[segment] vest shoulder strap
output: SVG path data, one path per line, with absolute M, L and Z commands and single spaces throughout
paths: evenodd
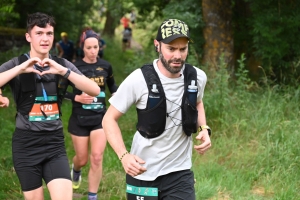
M 34 87 L 35 89 L 35 74 L 33 73 L 24 73 L 19 75 L 22 89 L 23 92 L 25 92 L 33 90 Z M 27 61 L 28 58 L 23 54 L 18 57 L 19 64 L 21 64 L 26 61 Z
M 26 105 L 31 104 L 35 101 L 34 100 L 33 96 L 36 94 L 35 91 L 36 84 L 35 75 L 34 73 L 25 73 L 19 75 L 20 84 L 20 88 L 19 91 L 16 96 L 16 101 L 17 111 L 21 113 L 21 114 L 25 114 L 28 112 L 29 106 Z M 26 61 L 27 61 L 28 58 L 23 54 L 18 57 L 19 64 L 21 64 Z M 26 101 L 27 99 L 28 101 L 28 102 Z
M 157 85 L 157 89 L 158 89 L 160 93 L 164 94 L 164 91 L 161 83 L 157 73 L 155 70 L 153 65 L 151 64 L 147 64 L 143 66 L 142 65 L 141 70 L 146 81 L 149 92 L 149 94 L 151 93 L 152 85 L 155 84 Z M 191 65 L 186 63 L 185 65 L 184 76 L 184 94 L 183 99 L 185 98 L 188 85 L 190 85 L 192 80 L 195 80 L 196 84 L 197 82 L 197 73 L 195 68 Z
M 65 67 L 65 63 L 63 58 L 60 58 L 55 55 L 53 55 L 51 56 L 54 61 Z
M 164 97 L 165 95 L 161 82 L 157 73 L 155 70 L 153 65 L 151 64 L 146 64 L 141 67 L 141 70 L 145 79 L 148 88 L 149 94 L 150 96 L 152 93 L 151 88 L 152 90 L 152 85 L 155 84 L 157 85 L 157 88 L 160 94 L 162 94 Z
M 187 99 L 188 99 L 188 85 L 190 85 L 193 79 L 197 85 L 197 72 L 195 68 L 191 65 L 189 64 L 185 64 L 184 77 L 184 91 L 182 99 L 182 106 L 181 104 L 182 110 L 182 123 L 183 129 L 186 135 L 189 136 L 197 131 L 198 112 L 196 108 L 193 108 L 190 104 Z
M 184 86 L 185 88 L 184 90 L 186 93 L 188 85 L 190 85 L 192 80 L 195 80 L 196 85 L 197 83 L 197 72 L 195 68 L 191 65 L 186 63 L 185 65 L 185 69 L 183 73 L 184 73 Z

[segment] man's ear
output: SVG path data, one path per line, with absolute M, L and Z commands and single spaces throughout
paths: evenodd
M 31 38 L 28 32 L 27 34 L 26 32 L 25 37 L 28 42 L 31 42 Z
M 158 52 L 159 52 L 159 44 L 160 46 L 159 40 L 158 42 L 155 38 L 154 43 L 155 51 Z

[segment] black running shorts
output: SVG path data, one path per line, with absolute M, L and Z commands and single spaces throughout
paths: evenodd
M 70 119 L 69 117 L 68 132 L 71 133 L 72 135 L 81 136 L 90 136 L 90 132 L 94 130 L 100 129 L 104 128 L 102 126 L 102 121 L 104 114 L 104 113 L 100 114 L 97 114 L 96 121 L 95 118 L 90 119 L 88 118 L 87 117 L 87 121 L 78 121 L 80 120 L 79 115 L 75 114 L 71 114 Z
M 47 185 L 52 179 L 62 178 L 66 179 L 71 180 L 70 173 L 70 169 L 64 143 L 64 135 L 62 129 L 54 131 L 39 132 L 35 132 L 16 129 L 13 136 L 12 141 L 13 161 L 15 170 L 19 179 L 21 186 L 23 192 L 28 191 L 36 189 L 42 186 L 42 178 L 44 180 Z
M 183 170 L 185 171 L 180 171 L 161 176 L 157 178 L 153 181 L 144 181 L 136 179 L 126 173 L 126 180 L 127 188 L 132 188 L 135 189 L 130 191 L 132 192 L 127 192 L 127 200 L 140 199 L 144 194 L 144 199 L 173 200 L 195 200 L 194 177 L 194 173 L 190 170 Z M 151 196 L 151 190 L 155 190 L 157 188 L 158 190 L 158 197 Z M 139 191 L 144 191 L 140 194 L 138 194 Z

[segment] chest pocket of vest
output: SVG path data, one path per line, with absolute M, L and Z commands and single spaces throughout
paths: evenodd
M 184 108 L 182 109 L 186 112 L 182 112 L 182 123 L 183 129 L 186 135 L 189 136 L 197 131 L 197 127 L 198 113 L 196 106 L 192 105 L 189 101 L 188 98 L 185 98 L 185 102 L 183 105 Z
M 21 85 L 20 91 L 20 95 L 18 95 L 17 100 L 17 111 L 24 115 L 27 115 L 31 108 L 33 103 L 34 103 L 36 92 L 36 82 L 35 74 L 33 73 L 24 73 L 19 76 Z
M 161 98 L 160 102 L 154 107 L 152 109 L 146 110 L 141 110 L 137 109 L 138 114 L 138 118 L 137 129 L 143 137 L 148 138 L 154 138 L 160 135 L 164 132 L 165 128 L 166 120 L 166 100 L 163 98 Z

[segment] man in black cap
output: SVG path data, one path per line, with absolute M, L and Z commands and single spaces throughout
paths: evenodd
M 182 199 L 195 200 L 194 175 L 191 170 L 192 164 L 192 147 L 200 154 L 204 154 L 211 146 L 210 136 L 211 130 L 206 124 L 204 105 L 202 100 L 207 79 L 206 74 L 200 69 L 185 63 L 188 53 L 188 47 L 191 40 L 188 26 L 183 21 L 176 19 L 168 19 L 162 23 L 158 29 L 157 38 L 153 41 L 160 58 L 154 60 L 152 64 L 145 65 L 131 73 L 122 83 L 116 93 L 109 100 L 111 105 L 103 119 L 103 126 L 108 141 L 118 156 L 126 173 L 127 193 L 127 199 L 147 199 L 155 200 L 162 199 L 167 200 Z M 117 120 L 134 104 L 136 105 L 138 118 L 137 127 L 133 140 L 130 153 L 126 149 Z M 202 142 L 193 146 L 193 140 L 192 133 L 197 133 L 196 139 Z

